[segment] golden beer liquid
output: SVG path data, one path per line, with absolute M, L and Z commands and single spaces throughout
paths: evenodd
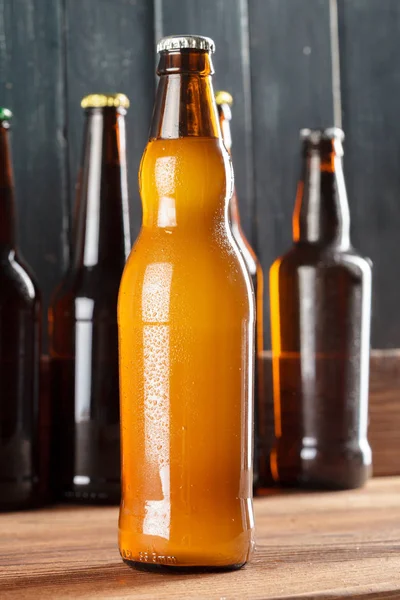
M 254 308 L 250 280 L 227 225 L 227 201 L 232 192 L 229 158 L 216 129 L 214 135 L 181 137 L 174 139 L 150 139 L 143 156 L 139 178 L 143 209 L 142 229 L 125 268 L 120 290 L 118 312 L 120 357 L 122 457 L 122 499 L 119 524 L 119 543 L 122 556 L 128 563 L 177 567 L 233 568 L 245 564 L 252 546 L 253 524 L 252 503 L 251 428 Z

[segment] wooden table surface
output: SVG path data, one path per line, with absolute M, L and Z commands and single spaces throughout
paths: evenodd
M 240 571 L 218 574 L 184 575 L 135 572 L 121 562 L 116 544 L 117 508 L 73 507 L 58 506 L 44 510 L 0 515 L 0 599 L 60 600 L 65 599 L 192 599 L 279 599 L 283 598 L 330 599 L 355 597 L 369 599 L 400 598 L 400 477 L 373 479 L 364 490 L 329 493 L 275 493 L 255 500 L 258 547 L 252 562 Z

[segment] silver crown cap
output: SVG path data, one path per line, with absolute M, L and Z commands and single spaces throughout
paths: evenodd
M 212 39 L 204 36 L 194 35 L 171 35 L 161 39 L 157 45 L 157 52 L 160 52 L 177 49 L 194 49 L 207 51 L 211 53 L 215 53 L 215 44 Z
M 342 142 L 345 137 L 343 130 L 337 127 L 333 127 L 325 129 L 308 129 L 308 128 L 300 130 L 300 140 L 308 140 L 314 143 L 318 143 L 322 140 L 338 140 Z

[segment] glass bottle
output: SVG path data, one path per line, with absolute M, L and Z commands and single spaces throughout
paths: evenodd
M 124 561 L 137 568 L 152 569 L 212 570 L 238 568 L 247 562 L 253 543 L 252 472 L 252 407 L 254 343 L 254 296 L 245 263 L 233 240 L 228 221 L 228 204 L 233 188 L 233 175 L 229 156 L 222 142 L 211 80 L 213 41 L 199 36 L 173 36 L 160 41 L 159 81 L 149 139 L 141 162 L 139 181 L 143 207 L 142 228 L 127 263 L 120 288 L 118 313 L 120 344 L 121 414 L 122 438 L 122 497 L 119 525 L 119 547 Z
M 39 291 L 32 274 L 21 258 L 17 245 L 16 234 L 16 213 L 11 155 L 9 144 L 9 131 L 12 114 L 7 108 L 0 108 L 0 510 L 11 510 L 28 508 L 39 505 L 43 501 L 40 462 L 41 457 L 39 424 L 40 420 L 39 381 L 40 355 L 41 300 Z
M 82 106 L 85 110 L 85 127 L 82 162 L 78 181 L 74 220 L 73 245 L 71 266 L 54 294 L 49 311 L 51 371 L 54 427 L 52 481 L 56 497 L 60 499 L 94 503 L 120 503 L 120 446 L 117 303 L 119 285 L 125 262 L 131 247 L 130 241 L 125 142 L 125 115 L 130 102 L 124 94 L 107 95 L 93 94 L 82 99 Z
M 270 447 L 265 432 L 267 421 L 273 422 L 273 413 L 269 414 L 270 405 L 266 397 L 266 392 L 261 385 L 263 378 L 263 279 L 263 274 L 261 265 L 242 228 L 241 223 L 236 187 L 234 187 L 233 194 L 229 204 L 229 218 L 233 236 L 242 254 L 252 280 L 256 302 L 256 355 L 254 375 L 254 432 L 255 436 L 254 449 L 254 484 L 256 489 L 260 486 L 264 486 L 271 483 L 271 476 L 269 466 Z M 222 137 L 226 148 L 231 155 L 232 141 L 230 122 L 232 118 L 231 107 L 233 103 L 232 95 L 226 91 L 220 90 L 215 93 Z
M 356 252 L 350 241 L 350 217 L 342 165 L 342 141 L 345 135 L 339 128 L 322 130 L 305 130 L 301 131 L 303 159 L 302 173 L 298 186 L 293 219 L 293 245 L 289 252 L 275 261 L 270 272 L 272 344 L 276 443 L 271 455 L 271 466 L 274 477 L 283 485 L 296 485 L 317 488 L 354 488 L 362 485 L 370 474 L 371 452 L 367 439 L 371 291 L 371 264 Z

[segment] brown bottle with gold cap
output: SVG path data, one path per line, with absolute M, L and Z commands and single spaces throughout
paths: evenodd
M 7 108 L 0 108 L 0 510 L 13 510 L 36 506 L 44 500 L 41 494 L 41 452 L 39 446 L 42 442 L 39 430 L 40 424 L 39 381 L 41 299 L 35 280 L 20 256 L 16 238 L 16 213 L 11 156 L 8 137 L 12 114 Z
M 254 483 L 256 487 L 270 483 L 271 479 L 269 469 L 269 453 L 270 449 L 265 438 L 265 421 L 269 420 L 271 424 L 273 420 L 272 410 L 267 416 L 268 407 L 265 401 L 264 394 L 260 387 L 262 372 L 263 330 L 263 272 L 259 261 L 242 228 L 236 188 L 234 188 L 232 197 L 228 205 L 229 217 L 232 233 L 245 261 L 248 270 L 251 277 L 254 289 L 256 302 L 256 356 L 254 378 L 254 429 L 255 433 L 254 454 Z M 232 118 L 231 107 L 233 103 L 233 98 L 229 92 L 220 90 L 215 93 L 215 97 L 218 111 L 222 137 L 226 148 L 231 154 L 232 140 L 230 122 Z M 260 421 L 261 415 L 263 419 L 262 425 Z
M 118 503 L 120 499 L 120 452 L 117 300 L 121 275 L 131 246 L 130 241 L 125 147 L 125 114 L 130 102 L 124 94 L 108 95 L 95 94 L 85 97 L 81 104 L 85 111 L 85 128 L 82 163 L 78 182 L 74 221 L 72 257 L 70 268 L 54 294 L 49 312 L 53 418 L 54 422 L 52 481 L 57 498 L 82 502 L 105 503 Z
M 360 487 L 369 476 L 371 465 L 371 450 L 367 440 L 371 285 L 371 265 L 351 246 L 349 209 L 342 166 L 344 133 L 339 129 L 332 128 L 324 130 L 305 130 L 301 132 L 303 161 L 293 218 L 293 246 L 286 254 L 275 261 L 270 272 L 271 319 L 276 443 L 271 456 L 271 465 L 274 477 L 281 485 L 339 489 Z

